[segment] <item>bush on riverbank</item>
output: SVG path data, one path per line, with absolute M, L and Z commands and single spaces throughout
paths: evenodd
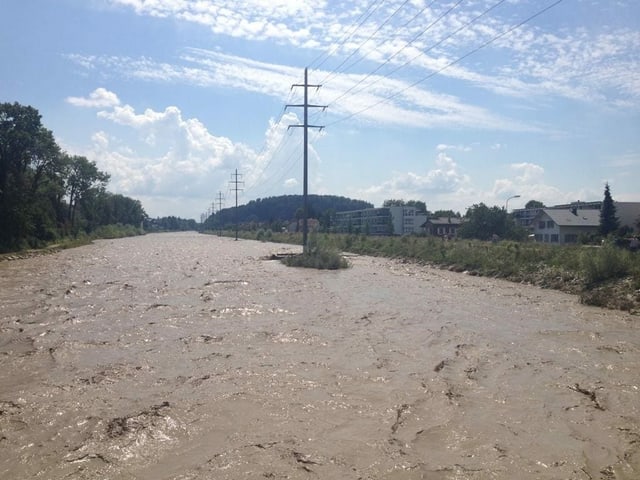
M 349 264 L 338 249 L 330 242 L 328 238 L 319 239 L 315 234 L 309 240 L 307 250 L 300 255 L 287 256 L 281 260 L 287 266 L 334 270 L 350 267 Z

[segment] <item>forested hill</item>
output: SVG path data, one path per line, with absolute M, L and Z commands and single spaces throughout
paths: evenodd
M 244 205 L 240 205 L 237 210 L 238 222 L 243 223 L 252 222 L 263 223 L 286 222 L 300 218 L 303 206 L 303 195 L 286 195 L 253 200 Z M 374 207 L 371 203 L 360 200 L 355 200 L 340 196 L 324 195 L 308 195 L 309 218 L 319 218 L 336 212 L 369 208 Z M 213 216 L 209 221 L 221 222 L 226 224 L 235 222 L 235 208 L 226 208 Z

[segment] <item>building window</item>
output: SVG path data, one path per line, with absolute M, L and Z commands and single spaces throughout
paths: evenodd
M 554 222 L 551 220 L 550 220 L 545 223 L 547 223 L 546 226 L 548 228 L 553 228 L 554 226 Z
M 551 243 L 558 243 L 559 241 L 559 235 L 557 234 L 552 234 L 551 233 L 550 238 Z
M 545 221 L 539 221 L 538 226 L 539 229 L 545 229 L 546 224 Z
M 577 243 L 578 239 L 578 235 L 576 234 L 566 234 L 564 237 L 565 243 Z

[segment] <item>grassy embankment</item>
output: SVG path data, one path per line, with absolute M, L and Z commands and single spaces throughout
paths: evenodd
M 0 260 L 11 260 L 25 258 L 52 253 L 60 250 L 77 247 L 89 244 L 97 239 L 111 239 L 128 237 L 133 236 L 142 235 L 146 232 L 140 228 L 129 225 L 116 224 L 114 225 L 108 225 L 99 227 L 90 234 L 81 233 L 75 236 L 62 237 L 47 245 L 44 245 L 40 248 L 23 249 L 18 251 L 12 252 L 0 253 Z
M 317 234 L 310 237 L 319 250 L 344 252 L 401 259 L 436 266 L 470 274 L 510 280 L 559 290 L 579 295 L 581 302 L 586 304 L 640 313 L 640 252 L 633 252 L 608 244 L 601 246 L 565 246 L 503 241 L 496 243 L 467 240 L 444 241 L 438 238 L 410 236 L 402 237 L 377 237 L 358 235 Z M 293 244 L 301 244 L 301 234 L 273 233 L 269 231 L 260 230 L 256 232 L 238 232 L 242 238 Z

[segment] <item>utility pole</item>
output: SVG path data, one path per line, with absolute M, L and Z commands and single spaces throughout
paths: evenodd
M 221 216 L 222 207 L 224 199 L 223 195 L 221 191 L 219 191 L 217 200 L 218 204 L 218 215 L 220 216 L 219 221 L 219 236 L 223 235 L 222 234 L 222 214 Z
M 238 211 L 237 213 L 238 205 L 238 191 L 243 189 L 238 187 L 239 185 L 245 183 L 237 178 L 242 176 L 242 174 L 238 174 L 237 168 L 234 174 L 232 174 L 233 181 L 232 179 L 230 182 L 233 186 L 234 185 L 231 189 L 235 191 L 235 225 L 236 223 L 235 230 L 235 240 L 238 241 Z
M 289 104 L 285 106 L 285 109 L 289 107 L 303 107 L 304 119 L 302 125 L 291 125 L 287 128 L 303 128 L 303 192 L 303 252 L 307 252 L 308 244 L 307 238 L 308 236 L 308 129 L 311 128 L 323 129 L 325 126 L 311 125 L 308 124 L 308 108 L 319 108 L 326 109 L 327 105 L 310 105 L 308 102 L 308 87 L 312 87 L 318 89 L 322 85 L 308 85 L 308 68 L 305 68 L 304 75 L 304 84 L 293 84 L 292 87 L 304 87 L 304 104 Z

